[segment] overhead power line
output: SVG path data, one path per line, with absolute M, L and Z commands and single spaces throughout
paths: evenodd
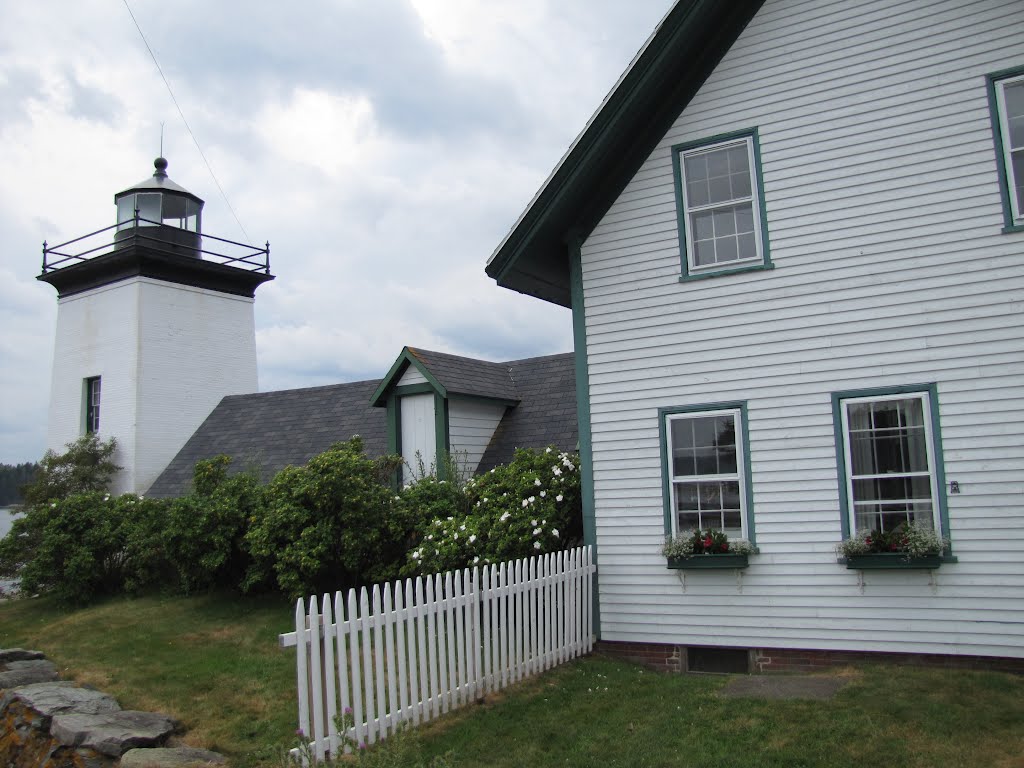
M 129 5 L 127 0 L 122 0 L 137 30 L 163 81 L 172 101 L 178 112 L 184 124 L 225 203 L 246 239 L 247 243 L 251 243 L 251 239 L 241 222 L 230 202 L 202 148 L 197 138 L 191 128 L 174 94 L 169 82 L 162 69 L 158 60 Z M 161 135 L 161 153 L 162 151 L 162 133 Z

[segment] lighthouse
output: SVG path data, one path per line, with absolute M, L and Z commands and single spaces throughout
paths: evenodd
M 114 196 L 117 214 L 114 224 L 57 246 L 43 245 L 42 273 L 37 278 L 56 288 L 58 305 L 48 425 L 48 448 L 61 453 L 66 444 L 94 431 L 102 439 L 116 438 L 118 448 L 113 460 L 123 467 L 114 480 L 112 491 L 143 493 L 223 397 L 258 391 L 253 297 L 258 286 L 270 280 L 269 245 L 257 247 L 202 233 L 203 200 L 169 179 L 165 158 L 156 158 L 152 176 Z

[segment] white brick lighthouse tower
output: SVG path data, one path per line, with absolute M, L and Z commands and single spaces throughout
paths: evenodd
M 53 285 L 59 294 L 47 446 L 56 451 L 90 431 L 117 440 L 116 462 L 124 467 L 114 482 L 114 492 L 144 492 L 223 396 L 257 391 L 257 368 L 254 320 L 254 290 L 273 277 L 269 272 L 269 245 L 259 248 L 201 234 L 202 200 L 167 178 L 167 160 L 158 157 L 152 177 L 115 195 L 117 224 L 55 247 L 43 246 L 43 270 L 38 279 Z

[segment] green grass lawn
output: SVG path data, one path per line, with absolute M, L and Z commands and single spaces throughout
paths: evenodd
M 727 677 L 664 675 L 594 656 L 562 667 L 422 728 L 422 746 L 427 756 L 453 752 L 455 766 L 670 766 L 738 768 L 788 767 L 1024 768 L 1024 677 L 993 673 L 907 669 L 890 666 L 864 667 L 838 672 L 849 682 L 833 700 L 824 702 L 729 699 L 717 694 Z M 102 688 L 118 697 L 124 707 L 159 710 L 181 719 L 189 729 L 186 741 L 226 752 L 237 766 L 275 765 L 282 748 L 292 745 L 295 722 L 294 652 L 277 648 L 277 634 L 289 630 L 293 607 L 285 600 L 209 596 L 118 600 L 75 612 L 45 600 L 0 603 L 0 647 L 32 647 L 46 652 L 70 678 Z

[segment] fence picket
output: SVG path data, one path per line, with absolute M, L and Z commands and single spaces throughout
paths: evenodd
M 370 744 L 391 736 L 404 721 L 416 725 L 593 649 L 593 552 L 590 547 L 424 577 L 347 590 L 295 602 L 295 633 L 280 636 L 282 647 L 295 646 L 299 726 L 317 762 L 340 754 L 343 741 Z M 349 730 L 343 735 L 337 728 L 337 714 L 344 711 Z
M 335 592 L 334 604 L 334 612 L 338 625 L 336 631 L 337 653 L 337 673 L 341 704 L 341 710 L 344 715 L 345 708 L 351 708 L 351 697 L 349 685 L 349 660 L 346 648 L 346 637 L 344 617 L 344 604 L 342 592 Z

